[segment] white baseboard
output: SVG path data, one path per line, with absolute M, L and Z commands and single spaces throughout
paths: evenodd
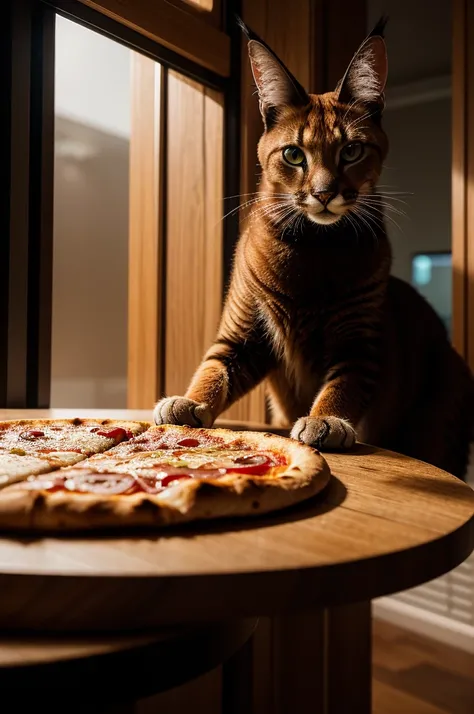
M 437 614 L 428 611 L 400 601 L 392 597 L 384 597 L 373 602 L 373 614 L 374 618 L 386 621 L 443 643 L 474 654 L 474 626 L 456 621 L 450 618 Z

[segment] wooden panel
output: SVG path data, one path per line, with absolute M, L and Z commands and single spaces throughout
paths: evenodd
M 193 12 L 204 21 L 212 23 L 215 27 L 222 27 L 222 0 L 166 0 L 169 2 L 179 7 L 183 8 L 183 5 L 189 12 Z
M 472 244 L 474 233 L 474 104 L 474 8 L 471 2 L 466 1 L 465 40 L 466 55 L 465 60 L 466 77 L 465 82 L 465 123 L 464 144 L 467 162 L 466 173 L 466 225 L 465 238 L 467 291 L 465 325 L 467 359 L 471 367 L 474 368 L 474 248 Z
M 273 667 L 272 675 L 273 683 L 273 705 L 272 714 L 291 714 L 296 711 L 300 714 L 314 714 L 319 711 L 326 714 L 325 703 L 324 661 L 325 653 L 324 641 L 325 629 L 325 619 L 323 611 L 316 613 L 277 618 L 272 619 Z
M 326 714 L 337 714 L 350 711 L 371 714 L 371 656 L 372 652 L 371 629 L 371 602 L 361 602 L 350 606 L 331 608 L 325 612 L 325 655 L 326 659 L 325 676 L 326 695 L 327 699 Z
M 198 678 L 192 680 L 170 690 L 140 701 L 136 705 L 135 714 L 190 714 L 201 711 L 207 714 L 223 714 L 221 707 L 221 666 Z
M 27 407 L 28 303 L 28 241 L 29 233 L 30 163 L 30 70 L 32 31 L 31 5 L 24 0 L 15 3 L 10 2 L 2 26 L 2 60 L 9 76 L 5 84 L 4 108 L 8 123 L 2 135 L 2 174 L 7 190 L 3 192 L 1 217 L 2 235 L 0 261 L 1 318 L 0 323 L 0 402 L 2 406 Z
M 193 61 L 209 69 L 222 76 L 228 76 L 230 68 L 230 42 L 228 36 L 186 9 L 169 3 L 165 0 L 137 0 L 125 3 L 121 0 L 79 0 L 84 4 L 98 11 Z
M 205 351 L 214 339 L 221 311 L 222 279 L 222 252 L 223 110 L 220 96 L 198 84 L 175 73 L 169 74 L 168 134 L 167 259 L 165 376 L 165 393 L 171 395 L 184 393 L 193 373 L 201 360 Z
M 466 56 L 466 0 L 453 0 L 453 54 L 452 99 L 452 259 L 453 273 L 452 316 L 453 344 L 462 356 L 466 356 L 467 352 L 466 318 L 467 280 L 467 242 L 466 209 L 466 110 L 467 106 L 466 93 L 467 89 Z
M 214 1 L 215 0 L 186 0 L 191 4 L 192 4 L 196 5 L 204 10 L 205 10 L 209 11 L 213 9 Z
M 131 66 L 132 97 L 130 147 L 129 276 L 128 323 L 128 408 L 150 408 L 162 390 L 161 377 L 162 332 L 161 327 L 162 303 L 162 269 L 163 217 L 160 208 L 162 189 L 162 163 L 159 158 L 164 124 L 161 120 L 165 92 L 161 90 L 164 71 L 156 62 L 138 53 L 132 53 Z

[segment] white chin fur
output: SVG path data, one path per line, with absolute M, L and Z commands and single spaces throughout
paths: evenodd
M 343 216 L 330 213 L 330 214 L 326 213 L 312 214 L 308 212 L 307 217 L 314 223 L 321 225 L 329 225 L 335 223 Z

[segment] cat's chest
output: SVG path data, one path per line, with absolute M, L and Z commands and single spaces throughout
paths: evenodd
M 315 308 L 282 309 L 278 304 L 267 304 L 263 310 L 263 314 L 267 335 L 278 358 L 296 371 L 303 366 L 310 367 L 311 371 L 318 371 L 320 357 L 322 352 L 323 338 L 323 323 L 322 312 Z

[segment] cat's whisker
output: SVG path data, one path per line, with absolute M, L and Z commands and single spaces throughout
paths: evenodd
M 399 192 L 399 188 L 397 185 L 393 184 L 382 184 L 378 183 L 377 185 L 377 189 L 382 188 L 388 189 L 392 189 L 396 191 L 397 192 Z
M 360 194 L 361 196 L 365 196 L 369 198 L 386 198 L 390 200 L 402 203 L 408 206 L 408 202 L 398 196 L 402 196 L 407 197 L 414 194 L 403 193 L 401 192 L 396 195 L 389 193 L 378 192 L 380 193 L 374 193 Z
M 282 223 L 283 224 L 279 226 L 281 233 L 282 238 L 284 234 L 290 227 L 293 223 L 299 216 L 299 211 L 297 207 L 293 203 L 292 209 L 286 216 Z
M 350 214 L 351 213 L 347 213 L 343 216 L 343 220 L 346 220 L 349 225 L 349 226 L 353 228 L 356 236 L 357 242 L 359 241 L 359 227 L 357 223 Z
M 231 210 L 225 214 L 224 214 L 220 220 L 221 221 L 225 220 L 225 219 L 234 214 L 247 207 L 256 203 L 258 202 L 256 201 L 250 201 L 245 204 L 241 205 L 240 205 Z
M 363 208 L 359 205 L 359 210 L 365 214 L 367 216 L 371 216 L 373 220 L 378 219 L 383 226 L 383 219 L 386 219 L 392 222 L 397 228 L 400 232 L 403 232 L 401 227 L 395 219 L 394 219 L 389 215 L 382 213 L 382 217 L 380 218 L 377 217 L 372 215 L 367 208 Z
M 353 210 L 353 214 L 361 221 L 363 222 L 373 236 L 376 241 L 378 242 L 378 237 L 373 227 L 366 218 L 363 213 L 363 212 L 359 206 L 355 206 Z
M 363 198 L 359 198 L 359 203 L 367 206 L 381 213 L 385 212 L 381 209 L 385 209 L 404 217 L 409 218 L 406 212 L 399 208 L 391 205 L 382 201 L 374 201 L 366 200 Z
M 294 205 L 292 201 L 288 200 L 273 202 L 264 206 L 260 207 L 259 209 L 263 214 L 275 212 L 289 207 Z
M 223 221 L 228 217 L 247 207 L 256 203 L 261 202 L 269 199 L 263 198 L 254 198 L 244 203 L 239 205 L 228 212 L 224 215 L 222 217 L 219 222 Z
M 412 192 L 388 192 L 384 191 L 386 192 L 381 192 L 375 195 L 378 195 L 390 197 L 394 197 L 394 199 L 399 196 L 401 196 L 406 197 L 416 195 Z
M 391 206 L 384 206 L 384 210 L 378 205 L 374 205 L 368 204 L 364 202 L 359 203 L 371 212 L 375 212 L 384 216 L 389 219 L 391 218 L 390 213 L 397 215 L 404 219 L 409 219 L 409 217 L 406 213 L 395 208 Z
M 358 197 L 359 201 L 373 205 L 386 207 L 392 210 L 399 210 L 403 212 L 403 209 L 399 206 L 395 206 L 390 203 L 388 203 L 388 199 L 379 195 L 372 197 L 362 195 Z M 408 203 L 402 200 L 397 200 L 397 203 L 402 204 L 408 207 L 409 205 Z
M 254 191 L 256 192 L 244 193 L 223 197 L 223 201 L 238 198 L 257 197 L 266 198 L 281 197 L 285 197 L 289 195 L 286 193 L 267 192 L 259 191 Z
M 283 232 L 283 234 L 287 226 L 291 223 L 294 218 L 296 214 L 296 208 L 294 207 L 286 212 L 285 214 L 277 217 L 274 221 Z
M 292 210 L 293 206 L 292 202 L 290 206 L 288 201 L 284 201 L 276 204 L 267 205 L 256 209 L 252 212 L 250 217 L 255 217 L 256 215 L 260 215 L 264 217 L 268 216 L 273 217 L 285 214 L 287 210 Z

